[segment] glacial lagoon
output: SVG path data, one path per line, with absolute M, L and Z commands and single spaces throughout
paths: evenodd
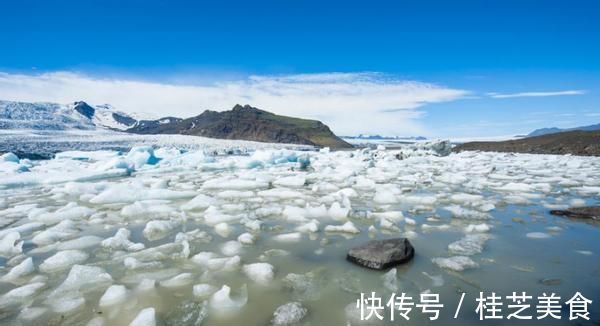
M 600 299 L 599 224 L 549 215 L 551 209 L 598 204 L 600 197 L 600 158 L 590 157 L 469 152 L 441 156 L 425 147 L 408 149 L 359 149 L 352 151 L 303 151 L 261 148 L 243 155 L 217 155 L 200 150 L 181 151 L 175 148 L 136 147 L 129 152 L 105 151 L 61 153 L 51 160 L 31 161 L 4 155 L 0 164 L 0 323 L 8 325 L 129 325 L 132 321 L 170 325 L 199 322 L 203 325 L 269 325 L 278 306 L 297 301 L 307 310 L 300 325 L 425 324 L 479 324 L 475 299 L 479 293 L 509 295 L 514 291 L 536 296 L 553 292 L 561 296 L 562 304 L 578 291 L 595 303 Z M 386 310 L 385 321 L 360 321 L 356 303 L 362 293 L 376 292 L 385 303 L 393 292 L 410 294 L 417 303 L 420 293 L 438 293 L 444 306 L 438 321 L 432 322 L 417 308 L 413 308 L 408 322 L 390 321 Z M 407 237 L 417 251 L 413 260 L 392 270 L 374 271 L 349 263 L 345 258 L 348 249 L 372 239 L 396 238 Z M 545 319 L 544 324 L 568 324 L 568 310 L 562 309 L 562 320 Z M 462 292 L 467 294 L 457 320 L 452 319 Z M 484 323 L 503 324 L 503 320 Z M 537 316 L 534 307 L 528 313 Z

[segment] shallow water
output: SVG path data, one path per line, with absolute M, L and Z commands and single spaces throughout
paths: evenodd
M 81 325 L 98 316 L 108 325 L 128 325 L 144 307 L 154 307 L 158 321 L 169 322 L 175 307 L 187 301 L 203 302 L 211 299 L 193 297 L 192 286 L 199 283 L 231 286 L 234 298 L 245 283 L 248 288 L 248 303 L 239 310 L 219 312 L 217 307 L 209 307 L 203 325 L 268 325 L 277 307 L 291 301 L 300 301 L 309 311 L 304 321 L 314 325 L 360 324 L 347 315 L 347 306 L 355 304 L 361 293 L 375 292 L 386 302 L 392 292 L 384 286 L 383 272 L 364 269 L 346 261 L 345 256 L 349 248 L 369 240 L 408 236 L 417 253 L 412 261 L 397 268 L 397 288 L 417 301 L 419 294 L 427 290 L 439 294 L 444 307 L 437 322 L 431 322 L 415 307 L 410 314 L 410 324 L 420 325 L 433 323 L 468 324 L 479 323 L 474 301 L 481 290 L 488 295 L 493 291 L 503 296 L 524 291 L 533 296 L 555 292 L 566 302 L 577 290 L 595 303 L 600 297 L 600 271 L 598 225 L 548 215 L 549 207 L 568 204 L 575 198 L 579 204 L 599 204 L 600 160 L 595 158 L 479 153 L 467 153 L 445 157 L 415 156 L 405 160 L 395 160 L 393 151 L 364 151 L 351 152 L 310 153 L 311 167 L 302 170 L 297 161 L 264 159 L 262 164 L 248 164 L 260 158 L 228 156 L 194 162 L 192 167 L 182 165 L 176 153 L 155 165 L 144 165 L 127 177 L 87 179 L 83 182 L 54 179 L 53 183 L 0 190 L 3 238 L 9 228 L 40 220 L 47 224 L 21 233 L 23 254 L 0 258 L 4 274 L 26 257 L 33 257 L 35 271 L 10 282 L 0 282 L 0 295 L 14 288 L 36 281 L 44 283 L 44 288 L 33 295 L 1 308 L 0 317 L 3 324 L 42 324 Z M 126 303 L 102 308 L 98 303 L 108 285 L 89 291 L 82 289 L 72 295 L 85 298 L 85 305 L 66 312 L 56 312 L 48 297 L 66 278 L 71 266 L 55 272 L 41 272 L 38 266 L 59 250 L 55 244 L 88 235 L 110 238 L 121 227 L 131 230 L 131 241 L 157 250 L 140 258 L 140 253 L 111 249 L 96 245 L 83 249 L 90 256 L 80 265 L 99 266 L 111 275 L 113 284 L 124 284 L 129 291 Z M 265 261 L 274 266 L 274 279 L 266 285 L 250 280 L 239 267 L 229 271 L 213 270 L 193 262 L 192 256 L 200 252 L 212 252 L 221 257 L 221 245 L 245 232 L 256 235 L 256 243 L 241 248 L 241 265 Z M 490 239 L 483 242 L 483 250 L 469 256 L 479 267 L 453 272 L 435 264 L 431 259 L 454 256 L 447 246 L 465 237 L 467 225 L 484 223 L 490 227 L 489 232 L 474 232 Z M 350 209 L 346 219 L 330 212 L 314 218 L 320 222 L 318 232 L 302 234 L 300 241 L 287 243 L 274 239 L 279 234 L 293 232 L 301 223 L 281 212 L 285 206 L 325 205 L 328 209 L 334 202 Z M 209 213 L 204 208 L 182 210 L 194 195 L 168 196 L 162 194 L 149 196 L 154 188 L 208 195 L 217 199 L 211 204 L 218 213 L 238 217 L 230 222 L 231 233 L 223 238 L 205 219 Z M 54 175 L 60 169 L 74 173 L 89 170 L 94 161 L 53 160 L 36 163 L 29 173 Z M 76 230 L 46 244 L 33 243 L 34 236 L 67 218 L 74 222 Z M 305 185 L 288 189 L 297 193 L 291 198 L 275 198 L 261 191 L 273 188 L 282 177 L 305 176 Z M 149 241 L 142 231 L 150 220 L 170 220 L 176 225 L 161 239 Z M 342 225 L 348 219 L 360 230 L 359 234 L 324 233 L 325 225 Z M 189 240 L 189 256 L 182 254 L 185 246 L 176 238 L 177 233 L 203 230 L 207 236 Z M 173 288 L 164 287 L 160 282 L 182 273 L 192 273 L 191 283 Z M 374 213 L 402 211 L 404 218 L 389 219 L 395 230 L 385 230 Z M 122 260 L 129 255 L 161 266 L 128 270 Z M 291 273 L 313 275 L 303 288 L 292 289 L 286 278 Z M 95 212 L 66 216 L 55 212 L 69 203 L 74 206 L 91 208 Z M 92 199 L 120 184 L 130 191 L 118 192 L 101 203 Z M 42 308 L 44 312 L 29 321 L 19 314 L 24 307 Z M 138 201 L 150 210 L 125 215 L 123 207 Z M 135 290 L 143 278 L 157 280 L 157 287 L 145 292 Z M 452 318 L 462 292 L 467 294 L 457 321 Z M 563 309 L 561 322 L 544 319 L 544 324 L 567 323 L 568 311 Z M 221 177 L 231 178 L 208 188 L 206 181 Z M 452 213 L 445 208 L 451 204 L 470 211 Z M 246 221 L 262 221 L 261 230 L 254 230 Z M 346 195 L 336 189 L 353 188 L 358 196 Z M 511 204 L 515 196 L 529 200 L 528 204 Z M 361 176 L 374 181 L 372 187 L 362 185 Z M 392 194 L 391 200 L 376 200 L 378 194 Z M 276 208 L 273 214 L 260 214 L 264 207 Z M 239 185 L 238 180 L 260 181 L 253 185 Z M 157 214 L 160 205 L 170 207 L 170 212 Z M 77 185 L 94 183 L 98 189 L 81 188 Z M 234 190 L 252 192 L 242 199 L 243 193 L 223 193 Z M 534 232 L 543 233 L 547 238 L 527 237 Z M 285 250 L 284 255 L 269 255 L 274 249 Z M 46 208 L 49 215 L 40 214 L 34 208 Z M 467 193 L 483 197 L 453 197 Z M 408 225 L 406 218 L 414 219 L 416 225 Z M 592 305 L 592 318 L 599 318 Z M 367 231 L 372 224 L 377 231 Z

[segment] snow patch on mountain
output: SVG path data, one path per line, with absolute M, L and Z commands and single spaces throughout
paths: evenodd
M 30 103 L 24 102 L 4 101 L 0 101 L 0 129 L 22 129 L 45 130 L 91 130 L 96 129 L 125 130 L 133 126 L 138 120 L 126 113 L 117 110 L 107 104 L 91 106 L 84 102 L 76 102 L 68 104 L 62 104 L 42 102 Z

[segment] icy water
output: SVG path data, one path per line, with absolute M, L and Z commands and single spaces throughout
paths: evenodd
M 0 182 L 0 265 L 0 325 L 129 325 L 146 308 L 154 308 L 154 316 L 141 324 L 184 324 L 185 317 L 203 321 L 201 325 L 269 325 L 278 306 L 299 301 L 308 311 L 301 324 L 320 325 L 401 324 L 479 324 L 474 302 L 480 291 L 490 295 L 492 291 L 503 296 L 525 291 L 534 297 L 555 292 L 563 303 L 578 291 L 592 301 L 591 318 L 598 320 L 596 304 L 600 298 L 599 225 L 548 215 L 550 209 L 597 204 L 600 198 L 600 159 L 587 157 L 469 153 L 438 157 L 427 151 L 404 152 L 400 161 L 397 150 L 358 150 L 350 152 L 298 152 L 283 150 L 260 150 L 249 156 L 216 156 L 166 149 L 138 148 L 123 156 L 115 152 L 67 153 L 50 161 L 31 162 L 4 157 Z M 377 292 L 385 304 L 392 292 L 409 294 L 417 304 L 420 293 L 438 293 L 444 306 L 437 321 L 432 322 L 414 306 L 408 322 L 390 321 L 386 310 L 384 322 L 359 322 L 355 304 L 361 293 Z M 391 272 L 366 270 L 344 260 L 348 249 L 371 239 L 400 237 L 408 237 L 416 250 L 415 259 Z M 568 324 L 568 309 L 564 307 L 561 320 L 544 319 L 543 324 Z M 467 293 L 457 320 L 453 318 L 461 293 Z M 223 295 L 223 285 L 231 287 L 231 296 Z M 503 324 L 508 321 L 484 321 L 488 324 Z M 527 314 L 537 317 L 534 307 Z

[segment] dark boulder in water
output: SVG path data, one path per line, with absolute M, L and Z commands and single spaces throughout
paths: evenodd
M 600 206 L 589 206 L 585 207 L 581 207 L 571 208 L 564 210 L 551 210 L 549 214 L 560 216 L 564 216 L 570 218 L 585 219 L 600 220 Z
M 378 240 L 373 240 L 359 246 L 352 248 L 347 255 L 347 260 L 364 267 L 380 270 L 389 268 L 410 261 L 414 256 L 414 248 L 406 238 L 394 238 L 396 239 Z

